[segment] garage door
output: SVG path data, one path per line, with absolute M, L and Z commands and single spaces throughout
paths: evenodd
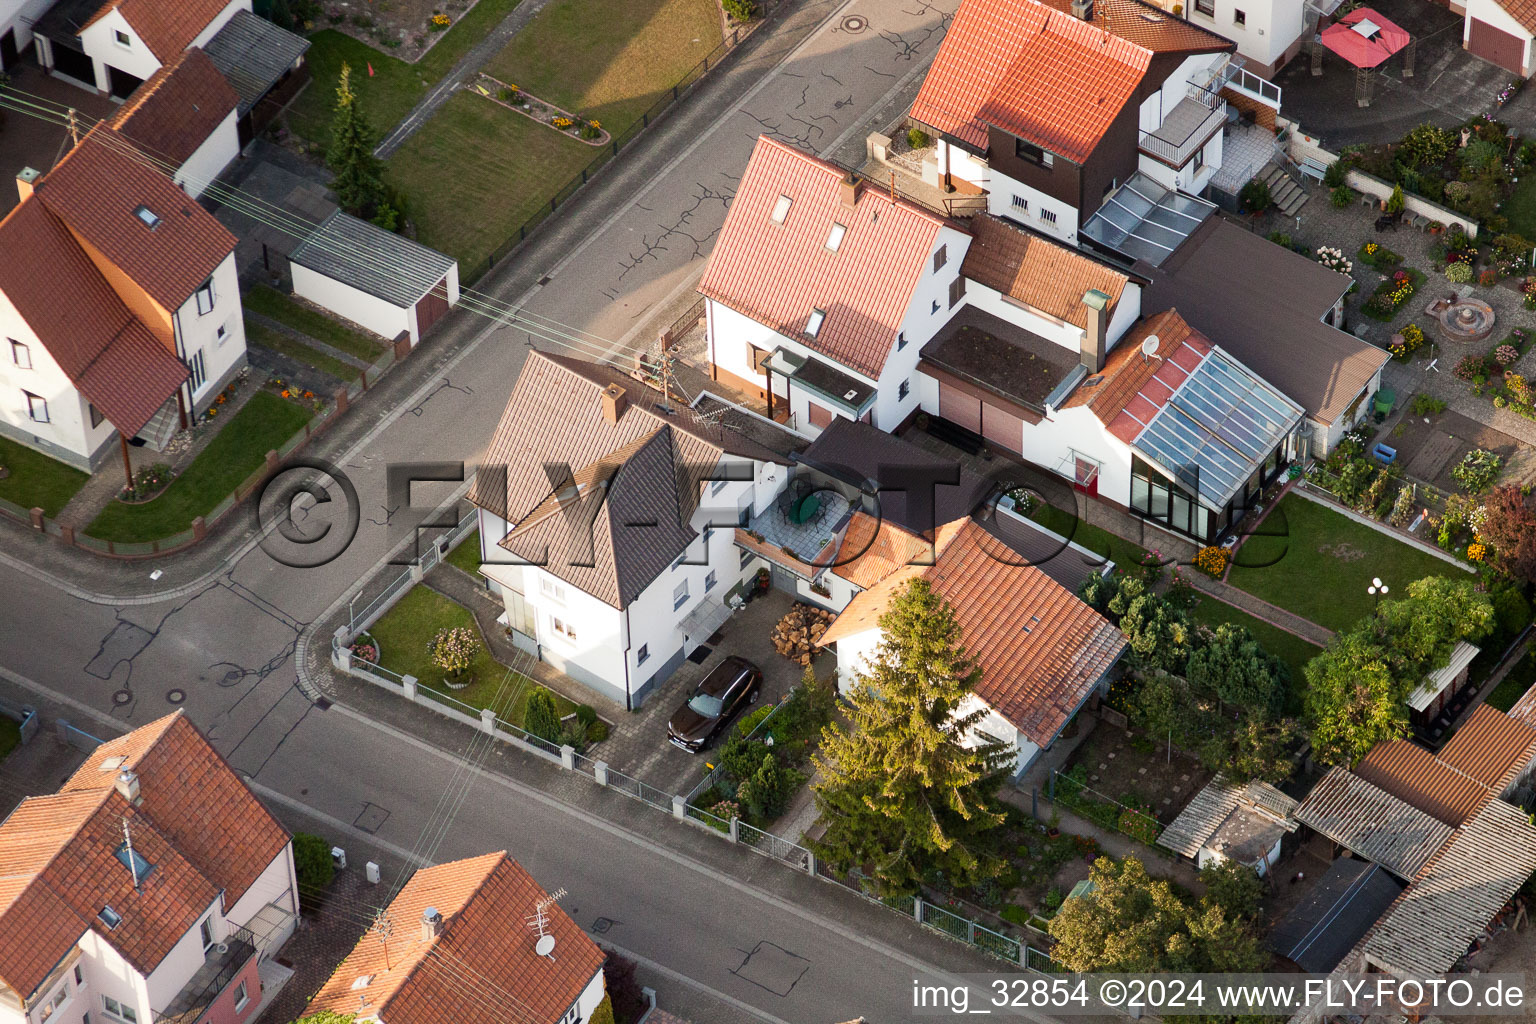
M 981 405 L 979 400 L 941 381 L 939 381 L 939 404 L 941 417 L 978 434 L 982 432 Z
M 1017 455 L 1020 451 L 1024 420 L 1007 409 L 984 402 L 982 409 L 982 434 L 989 442 Z
M 416 309 L 417 317 L 418 337 L 425 337 L 429 330 L 449 309 L 446 286 L 446 281 L 440 283 L 418 302 Z
M 1474 55 L 1519 75 L 1523 75 L 1524 42 L 1522 38 L 1494 27 L 1473 17 L 1470 21 L 1470 31 L 1465 48 Z

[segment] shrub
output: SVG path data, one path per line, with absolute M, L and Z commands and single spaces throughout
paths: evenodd
M 1410 523 L 1416 507 L 1412 485 L 1405 485 L 1398 491 L 1389 519 L 1390 525 L 1401 528 L 1406 527 Z
M 1153 845 L 1162 829 L 1157 821 L 1146 814 L 1126 807 L 1120 814 L 1117 825 L 1120 831 L 1148 845 Z
M 544 687 L 536 687 L 527 699 L 524 715 L 524 727 L 529 733 L 551 742 L 559 740 L 562 729 L 559 713 L 552 694 Z
M 589 725 L 587 731 L 587 738 L 590 743 L 599 743 L 607 739 L 610 731 L 607 723 L 601 720 L 598 720 Z
M 758 12 L 757 6 L 754 0 L 722 0 L 722 6 L 728 16 L 732 19 L 739 22 L 748 22 L 757 16 Z
M 926 148 L 930 144 L 931 140 L 927 132 L 919 128 L 913 127 L 908 129 L 906 135 L 909 146 L 914 150 Z
M 1403 136 L 1398 147 L 1398 158 L 1412 167 L 1441 164 L 1456 145 L 1457 136 L 1453 131 L 1427 122 L 1416 127 Z
M 1341 209 L 1350 205 L 1356 199 L 1354 190 L 1345 185 L 1339 185 L 1330 191 L 1330 203 L 1336 208 Z
M 1331 190 L 1345 185 L 1348 169 L 1343 160 L 1336 160 L 1326 168 L 1323 178 L 1323 184 Z
M 578 722 L 585 726 L 589 727 L 595 723 L 598 719 L 598 715 L 594 708 L 589 705 L 583 704 L 577 707 L 575 713 Z
M 1241 188 L 1239 195 L 1239 205 L 1242 212 L 1255 214 L 1264 212 L 1272 203 L 1272 198 L 1268 184 L 1258 179 L 1252 179 Z
M 1315 258 L 1318 263 L 1330 269 L 1346 275 L 1352 274 L 1353 266 L 1352 262 L 1345 257 L 1341 249 L 1335 247 L 1321 246 L 1315 252 Z
M 1448 264 L 1444 272 L 1448 281 L 1457 284 L 1469 283 L 1472 279 L 1473 271 L 1469 264 L 1459 261 Z
M 1385 211 L 1390 214 L 1398 214 L 1403 211 L 1406 201 L 1402 186 L 1399 184 L 1394 186 L 1393 190 L 1387 198 L 1384 205 Z
M 1425 338 L 1422 328 L 1415 324 L 1408 324 L 1398 334 L 1402 341 L 1393 341 L 1388 347 L 1393 356 L 1400 358 L 1405 358 L 1423 345 Z
M 604 998 L 594 1010 L 587 1024 L 615 1024 L 615 1018 L 610 995 L 605 994 Z
M 331 843 L 319 836 L 307 833 L 298 832 L 293 834 L 293 856 L 296 875 L 302 901 L 311 911 L 322 902 L 324 893 L 334 878 L 335 866 L 330 853 Z
M 1514 346 L 1507 344 L 1502 344 L 1494 351 L 1494 359 L 1501 366 L 1508 366 L 1514 363 L 1519 357 L 1519 352 Z
M 1445 401 L 1426 394 L 1416 394 L 1410 403 L 1409 407 L 1411 415 L 1420 417 L 1437 415 L 1445 410 L 1446 406 Z
M 1029 911 L 1023 907 L 1013 904 L 1004 907 L 999 911 L 999 915 L 1004 921 L 1021 927 L 1027 924 L 1031 915 Z
M 590 140 L 599 138 L 601 134 L 601 125 L 599 121 L 594 119 L 587 119 L 580 122 L 579 127 L 579 133 L 582 138 Z
M 770 819 L 782 814 L 799 780 L 796 773 L 782 765 L 771 751 L 765 751 L 757 768 L 751 776 L 743 780 L 738 790 L 738 800 L 747 807 L 753 816 L 762 819 Z
M 1464 203 L 1470 198 L 1472 188 L 1466 181 L 1454 180 L 1447 183 L 1444 188 L 1444 198 L 1455 206 Z
M 1226 569 L 1229 556 L 1226 549 L 1216 545 L 1212 545 L 1200 549 L 1195 556 L 1194 563 L 1196 568 L 1214 578 L 1219 578 Z
M 1466 453 L 1461 463 L 1451 469 L 1451 475 L 1462 488 L 1471 494 L 1477 494 L 1488 489 L 1497 478 L 1502 465 L 1502 458 L 1489 450 L 1475 449 Z
M 1292 238 L 1289 234 L 1279 231 L 1273 231 L 1268 236 L 1268 240 L 1288 249 L 1292 247 Z
M 1478 275 L 1478 284 L 1484 287 L 1490 287 L 1497 283 L 1498 277 L 1496 271 L 1490 267 L 1481 271 Z
M 433 665 L 444 672 L 446 681 L 456 683 L 461 679 L 481 650 L 481 644 L 474 631 L 468 627 L 445 627 L 437 631 L 427 645 L 427 653 Z
M 648 1008 L 648 1002 L 636 977 L 636 963 L 611 948 L 602 948 L 607 957 L 603 968 L 608 992 L 615 1018 L 628 1022 L 637 1020 Z

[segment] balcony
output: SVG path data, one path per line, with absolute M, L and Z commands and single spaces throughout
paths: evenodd
M 234 928 L 225 939 L 207 949 L 205 961 L 163 1012 L 154 1015 L 155 1024 L 196 1024 L 224 991 L 243 970 L 257 952 L 255 937 L 246 928 Z M 260 992 L 250 992 L 250 998 L 260 998 Z
M 1176 168 L 1182 168 L 1206 142 L 1220 130 L 1227 117 L 1227 104 L 1219 99 L 1213 107 L 1186 97 L 1173 107 L 1155 131 L 1139 133 L 1138 144 L 1140 150 Z

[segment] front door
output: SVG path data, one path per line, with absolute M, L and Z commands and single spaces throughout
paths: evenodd
M 1099 464 L 1081 456 L 1076 456 L 1074 467 L 1074 484 L 1077 489 L 1088 495 L 1098 495 Z

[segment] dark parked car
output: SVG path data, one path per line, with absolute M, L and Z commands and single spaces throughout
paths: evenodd
M 668 722 L 668 738 L 673 744 L 691 753 L 702 751 L 744 708 L 758 700 L 763 679 L 762 671 L 741 657 L 729 656 L 708 673 Z

